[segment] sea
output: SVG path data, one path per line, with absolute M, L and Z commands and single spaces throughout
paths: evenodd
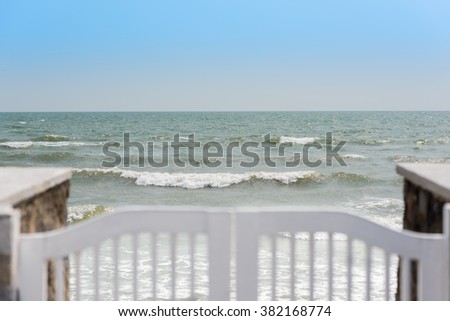
M 396 230 L 401 230 L 403 209 L 402 178 L 396 172 L 396 164 L 406 162 L 450 163 L 450 112 L 101 112 L 17 113 L 0 113 L 0 166 L 41 167 L 69 167 L 73 172 L 69 204 L 69 223 L 74 224 L 98 215 L 105 215 L 117 208 L 128 205 L 199 206 L 225 207 L 246 206 L 268 207 L 273 206 L 298 206 L 329 207 L 350 212 Z

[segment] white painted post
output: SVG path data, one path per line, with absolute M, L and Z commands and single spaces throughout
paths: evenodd
M 21 237 L 19 252 L 19 287 L 20 291 L 19 296 L 21 301 L 40 301 L 47 300 L 47 263 L 44 259 L 44 247 L 45 239 L 37 239 Z
M 19 213 L 8 206 L 0 206 L 0 272 L 2 275 L 0 282 L 0 300 L 17 300 L 17 256 L 18 254 L 17 247 L 19 239 L 18 239 L 20 231 L 20 213 Z
M 440 251 L 426 251 L 427 257 L 426 259 L 422 260 L 419 272 L 419 293 L 421 296 L 418 300 L 450 300 L 450 294 L 449 282 L 450 274 L 450 203 L 448 203 L 444 206 L 443 213 L 443 235 L 444 237 Z
M 446 300 L 450 300 L 450 203 L 448 203 L 444 206 L 443 213 L 443 230 L 444 236 L 446 240 L 444 252 L 444 263 L 443 261 L 444 267 L 444 286 L 447 290 L 443 299 Z

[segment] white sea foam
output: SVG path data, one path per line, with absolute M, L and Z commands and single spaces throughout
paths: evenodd
M 423 145 L 428 143 L 428 140 L 424 139 L 418 139 L 420 140 L 416 140 L 415 143 L 415 144 L 419 145 Z
M 108 213 L 114 211 L 114 208 L 109 206 L 105 206 L 93 204 L 86 204 L 84 205 L 78 205 L 72 206 L 68 208 L 68 219 L 67 219 L 69 223 L 76 222 L 92 216 L 99 215 L 104 213 Z
M 40 137 L 35 140 L 38 141 L 65 141 L 70 139 L 66 136 L 53 134 L 49 134 Z
M 396 155 L 390 158 L 395 162 L 400 162 L 429 163 L 450 163 L 450 157 L 434 158 L 417 158 L 416 156 L 406 155 Z
M 196 189 L 208 187 L 214 187 L 218 188 L 225 187 L 254 179 L 267 180 L 272 180 L 284 184 L 292 183 L 298 180 L 316 174 L 312 171 L 303 171 L 278 173 L 276 172 L 258 172 L 236 173 L 147 173 L 141 173 L 130 171 L 124 171 L 121 176 L 127 178 L 136 178 L 136 184 L 146 186 L 150 185 L 153 186 L 180 187 L 188 189 Z
M 344 154 L 340 156 L 344 159 L 366 159 L 366 157 L 362 155 L 356 154 Z
M 282 136 L 279 138 L 279 142 L 282 143 L 286 143 L 290 142 L 292 143 L 301 145 L 314 143 L 316 140 L 316 138 L 310 137 L 294 137 Z
M 387 144 L 391 142 L 391 139 L 359 139 L 351 142 L 354 143 L 361 145 L 380 145 Z
M 403 210 L 404 203 L 401 199 L 389 198 L 365 197 L 361 200 L 356 203 L 351 201 L 344 204 L 344 207 L 351 209 L 352 211 L 356 210 L 356 213 L 360 214 L 364 217 L 368 219 L 376 222 L 387 227 L 392 228 L 397 230 L 401 230 L 402 226 L 401 213 Z
M 0 146 L 6 146 L 11 148 L 20 149 L 31 147 L 33 144 L 33 142 L 2 142 L 4 143 L 0 143 Z
M 397 210 L 402 208 L 403 207 L 403 203 L 402 199 L 388 198 L 387 198 L 365 197 L 364 202 L 359 205 L 355 206 L 355 208 L 360 209 L 366 209 L 371 210 L 375 209 L 390 210 Z
M 92 146 L 98 146 L 102 144 L 99 142 L 85 142 L 65 141 L 49 142 L 45 141 L 45 142 L 40 141 L 38 142 L 25 141 L 23 142 L 6 142 L 0 143 L 0 146 L 6 146 L 12 148 L 21 149 L 28 148 L 32 146 L 56 147 L 71 147 Z
M 177 187 L 188 189 L 198 189 L 208 187 L 220 188 L 252 180 L 264 180 L 275 181 L 282 184 L 289 184 L 301 179 L 311 177 L 318 175 L 315 171 L 276 172 L 257 172 L 235 173 L 178 173 L 156 172 L 142 172 L 114 168 L 110 169 L 77 169 L 73 171 L 78 172 L 105 173 L 119 174 L 121 177 L 135 180 L 135 185 L 146 186 Z
M 415 141 L 416 146 L 417 145 L 434 144 L 450 144 L 450 136 L 444 136 L 442 137 L 441 137 L 429 140 L 427 139 L 419 139 Z
M 367 158 L 367 157 L 362 155 L 356 154 L 342 154 L 338 155 L 343 159 L 356 160 L 362 160 Z M 321 158 L 320 159 L 324 161 L 328 159 L 327 158 L 326 156 Z M 314 161 L 314 159 L 310 159 L 310 161 Z
M 441 137 L 436 140 L 438 142 L 436 143 L 443 144 L 450 144 L 450 136 L 444 136 L 446 137 Z
M 418 159 L 414 156 L 408 155 L 395 155 L 389 158 L 396 162 L 414 162 Z
M 36 146 L 55 147 L 67 147 L 71 146 L 75 147 L 86 146 L 98 146 L 102 144 L 98 142 L 85 142 L 65 141 L 58 141 L 56 142 L 35 142 L 32 144 Z

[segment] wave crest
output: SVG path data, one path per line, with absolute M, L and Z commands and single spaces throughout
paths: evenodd
M 114 207 L 92 204 L 86 204 L 84 205 L 78 205 L 72 206 L 68 208 L 68 217 L 67 219 L 68 223 L 75 223 L 98 216 L 104 214 L 114 211 Z
M 103 144 L 100 142 L 87 142 L 67 141 L 60 140 L 60 141 L 54 140 L 56 141 L 34 141 L 8 142 L 4 142 L 0 143 L 0 146 L 9 147 L 9 148 L 20 149 L 29 148 L 33 146 L 44 147 L 72 147 L 95 146 L 99 146 Z
M 33 141 L 40 142 L 40 141 L 45 142 L 59 142 L 68 141 L 69 139 L 68 137 L 59 135 L 45 135 L 43 136 L 38 137 L 34 139 L 33 140 Z
M 179 187 L 187 189 L 199 189 L 208 187 L 221 188 L 245 182 L 258 180 L 267 181 L 273 181 L 282 184 L 290 184 L 295 183 L 301 180 L 314 177 L 318 175 L 315 171 L 276 172 L 257 172 L 235 173 L 178 173 L 156 172 L 142 172 L 113 168 L 111 169 L 77 169 L 73 171 L 76 173 L 87 173 L 91 175 L 108 174 L 117 174 L 123 178 L 135 180 L 135 185 L 146 186 L 173 187 Z
M 278 183 L 284 185 L 332 182 L 350 183 L 359 182 L 363 182 L 368 183 L 376 181 L 375 179 L 364 175 L 344 172 L 339 172 L 327 174 L 323 174 L 313 171 L 268 172 L 263 171 L 255 172 L 233 173 L 179 173 L 157 172 L 149 172 L 128 170 L 117 168 L 96 168 L 82 168 L 73 170 L 74 174 L 83 175 L 90 177 L 97 177 L 118 176 L 122 178 L 133 180 L 136 185 L 145 186 L 172 187 L 178 187 L 187 189 L 220 188 L 247 182 L 254 182 L 258 181 Z
M 356 154 L 344 154 L 340 156 L 344 159 L 357 159 L 361 160 L 362 159 L 366 159 L 366 157 L 362 155 Z
M 281 136 L 279 139 L 279 143 L 290 143 L 288 142 L 295 144 L 302 145 L 314 143 L 316 140 L 316 138 L 312 137 L 295 137 Z
M 354 140 L 350 142 L 359 145 L 370 145 L 377 146 L 386 144 L 391 143 L 391 140 L 389 139 L 361 139 L 357 140 Z
M 368 176 L 359 174 L 344 172 L 335 172 L 337 173 L 332 173 L 328 175 L 329 180 L 339 182 L 363 182 L 368 183 L 376 181 L 377 180 Z
M 28 148 L 32 146 L 33 144 L 33 142 L 2 142 L 4 143 L 0 143 L 0 146 L 3 146 L 11 148 L 18 149 Z

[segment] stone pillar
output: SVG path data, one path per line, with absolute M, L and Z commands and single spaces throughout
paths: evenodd
M 450 164 L 397 164 L 397 173 L 404 177 L 404 198 L 405 206 L 403 220 L 403 228 L 407 230 L 426 233 L 443 233 L 443 208 L 446 203 L 450 202 Z M 411 283 L 410 294 L 411 300 L 417 300 L 417 263 L 412 262 L 411 267 Z M 398 271 L 398 287 L 396 295 L 397 301 L 400 297 L 400 265 Z
M 4 167 L 0 169 L 0 205 L 15 209 L 16 220 L 20 222 L 20 233 L 29 233 L 42 232 L 64 227 L 67 223 L 67 200 L 69 193 L 71 173 L 71 169 L 57 168 L 28 168 Z M 48 270 L 48 296 L 49 300 L 55 299 L 54 278 L 54 269 L 53 264 L 49 263 Z M 15 257 L 11 256 L 0 256 L 0 275 L 8 275 L 7 267 L 13 265 Z M 5 290 L 9 287 L 15 287 L 14 278 L 0 278 L 0 284 Z M 66 261 L 66 289 L 65 294 L 67 300 L 68 298 L 68 261 Z M 10 298 L 0 292 L 0 300 L 6 300 Z M 2 237 L 0 240 L 0 249 L 5 242 Z M 20 299 L 20 292 L 17 298 Z

